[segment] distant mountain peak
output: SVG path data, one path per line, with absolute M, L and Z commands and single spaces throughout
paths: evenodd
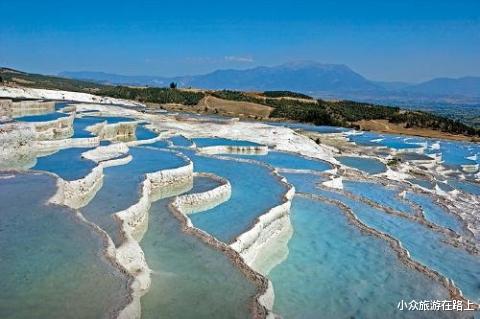
M 277 66 L 277 68 L 301 69 L 312 68 L 319 69 L 332 70 L 334 69 L 351 70 L 347 65 L 343 64 L 336 64 L 324 63 L 312 60 L 298 60 L 296 61 L 291 61 Z
M 309 60 L 297 60 L 274 66 L 259 66 L 247 69 L 221 69 L 205 74 L 189 76 L 170 77 L 150 76 L 129 76 L 110 74 L 102 72 L 62 72 L 62 76 L 83 80 L 93 80 L 101 83 L 127 85 L 150 86 L 167 86 L 172 81 L 178 83 L 182 87 L 195 87 L 207 89 L 258 90 L 289 90 L 321 97 L 346 98 L 359 97 L 371 100 L 388 98 L 392 96 L 411 99 L 418 98 L 447 97 L 451 96 L 480 97 L 480 77 L 467 76 L 459 78 L 438 78 L 414 85 L 402 82 L 376 82 L 367 79 L 344 64 L 332 64 Z

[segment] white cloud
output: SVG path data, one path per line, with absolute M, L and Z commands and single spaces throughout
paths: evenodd
M 254 60 L 252 57 L 246 56 L 225 56 L 224 59 L 225 61 L 232 62 L 250 63 L 254 62 Z

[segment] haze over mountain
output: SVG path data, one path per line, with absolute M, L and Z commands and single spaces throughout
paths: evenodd
M 448 78 L 439 78 L 416 84 L 401 82 L 384 82 L 372 81 L 355 72 L 346 65 L 334 64 L 325 64 L 307 61 L 301 62 L 292 62 L 270 67 L 263 66 L 241 70 L 228 69 L 215 71 L 207 74 L 175 77 L 143 76 L 128 76 L 97 72 L 63 72 L 59 74 L 65 77 L 111 84 L 149 86 L 166 86 L 171 82 L 176 82 L 181 87 L 193 87 L 209 89 L 252 90 L 262 91 L 269 90 L 290 90 L 312 95 L 317 97 L 348 98 L 371 101 L 398 102 L 437 102 L 480 103 L 480 77 L 464 77 L 456 79 Z

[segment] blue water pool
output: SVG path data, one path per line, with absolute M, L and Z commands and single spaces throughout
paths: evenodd
M 261 144 L 243 140 L 235 140 L 223 138 L 193 138 L 194 143 L 199 147 L 216 146 L 260 146 Z
M 112 316 L 128 299 L 128 278 L 109 263 L 102 255 L 104 242 L 100 236 L 88 226 L 76 218 L 74 212 L 64 207 L 46 204 L 48 200 L 56 191 L 56 180 L 51 175 L 41 174 L 16 174 L 14 178 L 3 179 L 7 174 L 0 174 L 0 249 L 1 253 L 0 262 L 1 275 L 0 280 L 0 317 L 13 319 L 26 318 L 103 318 Z
M 382 173 L 386 171 L 386 167 L 383 163 L 378 160 L 371 158 L 358 157 L 350 156 L 341 156 L 335 158 L 346 166 L 352 167 L 363 171 L 369 174 L 377 174 Z
M 478 144 L 461 142 L 453 141 L 440 141 L 440 151 L 442 155 L 443 165 L 449 166 L 457 168 L 462 165 L 474 165 L 480 163 L 480 145 Z M 476 156 L 477 154 L 477 159 L 469 159 L 468 157 Z
M 296 196 L 293 202 L 291 216 L 294 232 L 289 244 L 289 255 L 285 261 L 272 270 L 269 276 L 275 289 L 275 297 L 274 312 L 286 318 L 406 318 L 450 318 L 448 313 L 419 313 L 407 315 L 396 308 L 399 300 L 424 299 L 448 299 L 447 290 L 421 273 L 414 271 L 403 265 L 385 241 L 363 233 L 350 223 L 339 208 L 325 203 Z
M 398 190 L 386 187 L 380 184 L 369 182 L 359 182 L 347 180 L 343 182 L 345 190 L 359 196 L 361 196 L 377 203 L 381 205 L 389 207 L 401 212 L 408 214 L 414 214 L 413 208 L 409 204 L 398 197 L 397 195 L 399 192 Z
M 425 179 L 417 178 L 411 178 L 406 180 L 414 184 L 418 185 L 427 189 L 434 189 L 435 186 L 434 183 L 429 180 Z
M 81 154 L 91 148 L 70 148 L 68 149 L 61 150 L 51 155 L 43 157 L 39 157 L 36 164 L 32 169 L 48 171 L 56 174 L 62 178 L 62 179 L 70 181 L 82 178 L 89 174 L 96 165 L 96 163 L 87 159 L 82 158 Z
M 371 132 L 363 132 L 362 134 L 358 134 L 348 135 L 349 140 L 357 144 L 367 146 L 381 146 L 399 150 L 406 149 L 412 149 L 421 147 L 416 140 L 409 139 L 404 136 L 395 135 L 387 134 L 382 134 Z
M 151 130 L 147 128 L 143 125 L 137 125 L 135 133 L 137 141 L 138 140 L 146 140 L 154 138 L 158 136 L 156 133 Z
M 148 147 L 152 147 L 162 149 L 168 148 L 171 145 L 165 140 L 159 140 L 159 141 L 147 145 Z
M 102 187 L 88 205 L 81 209 L 86 218 L 92 221 L 108 232 L 116 244 L 120 243 L 118 224 L 113 218 L 112 214 L 126 209 L 138 202 L 142 185 L 146 173 L 159 171 L 159 170 L 178 167 L 186 164 L 185 159 L 172 152 L 138 147 L 134 147 L 129 150 L 134 160 L 125 165 L 110 167 L 104 170 L 105 175 Z
M 148 230 L 141 242 L 149 266 L 152 270 L 151 286 L 147 294 L 141 298 L 142 310 L 142 318 L 146 319 L 151 318 L 209 318 L 250 318 L 249 305 L 255 293 L 255 288 L 252 283 L 248 281 L 222 252 L 215 250 L 201 242 L 196 238 L 183 232 L 179 223 L 168 210 L 169 198 L 153 204 L 150 213 Z
M 387 214 L 366 204 L 351 199 L 336 193 L 323 190 L 316 190 L 317 193 L 340 200 L 351 208 L 361 221 L 370 226 L 388 234 L 401 241 L 403 245 L 410 253 L 413 259 L 440 273 L 449 278 L 453 279 L 456 284 L 462 291 L 466 297 L 476 302 L 480 302 L 480 257 L 470 254 L 464 250 L 445 243 L 443 235 L 412 221 L 399 217 Z
M 57 119 L 69 116 L 70 114 L 58 112 L 54 112 L 45 114 L 38 115 L 34 115 L 19 117 L 15 119 L 16 121 L 27 122 L 43 122 L 57 120 Z
M 424 213 L 426 219 L 438 225 L 451 229 L 455 231 L 459 234 L 462 234 L 463 232 L 462 226 L 459 220 L 453 215 L 445 210 L 444 208 L 433 202 L 432 198 L 426 195 L 418 194 L 410 192 L 406 192 L 406 198 L 411 201 L 421 206 Z
M 250 159 L 264 162 L 278 168 L 288 169 L 309 170 L 323 171 L 328 170 L 333 168 L 333 166 L 327 162 L 320 160 L 307 158 L 302 156 L 291 153 L 273 151 L 269 151 L 267 155 L 228 155 L 231 157 Z
M 212 173 L 225 178 L 229 180 L 232 186 L 232 195 L 230 200 L 214 208 L 204 212 L 192 215 L 190 217 L 194 225 L 199 228 L 206 231 L 221 240 L 227 243 L 232 241 L 236 237 L 250 228 L 255 218 L 261 215 L 271 208 L 281 203 L 282 198 L 286 190 L 286 186 L 280 183 L 277 177 L 273 176 L 270 170 L 265 167 L 251 163 L 219 159 L 212 157 L 198 155 L 191 151 L 185 153 L 193 162 L 196 171 Z
M 95 136 L 91 132 L 86 130 L 87 127 L 93 125 L 104 122 L 104 119 L 100 117 L 78 117 L 74 119 L 73 125 L 74 133 L 73 138 L 86 138 Z
M 195 176 L 194 176 L 192 189 L 185 193 L 189 193 L 193 194 L 196 193 L 200 193 L 211 190 L 222 185 L 222 184 L 219 180 L 206 176 L 199 175 Z
M 476 302 L 480 301 L 480 256 L 472 255 L 461 248 L 454 247 L 444 241 L 444 235 L 408 219 L 388 214 L 369 205 L 349 198 L 338 193 L 315 187 L 316 179 L 312 180 L 305 174 L 285 174 L 288 180 L 295 185 L 297 192 L 307 192 L 324 196 L 328 198 L 339 200 L 349 206 L 362 222 L 372 227 L 388 234 L 401 241 L 403 245 L 410 253 L 413 259 L 453 280 L 462 291 L 466 297 Z M 371 190 L 368 188 L 362 188 L 367 193 Z
M 177 135 L 170 138 L 169 139 L 173 144 L 174 146 L 187 147 L 191 147 L 193 144 L 191 140 L 184 137 L 185 136 L 179 135 Z
M 475 195 L 480 195 L 480 184 L 472 181 L 452 179 L 449 179 L 448 182 L 449 185 L 459 190 Z

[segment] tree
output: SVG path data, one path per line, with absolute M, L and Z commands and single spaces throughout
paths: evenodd
M 3 83 L 3 79 L 0 75 L 0 83 Z
M 171 82 L 169 86 L 171 89 L 176 89 L 177 88 L 177 84 L 175 82 Z

